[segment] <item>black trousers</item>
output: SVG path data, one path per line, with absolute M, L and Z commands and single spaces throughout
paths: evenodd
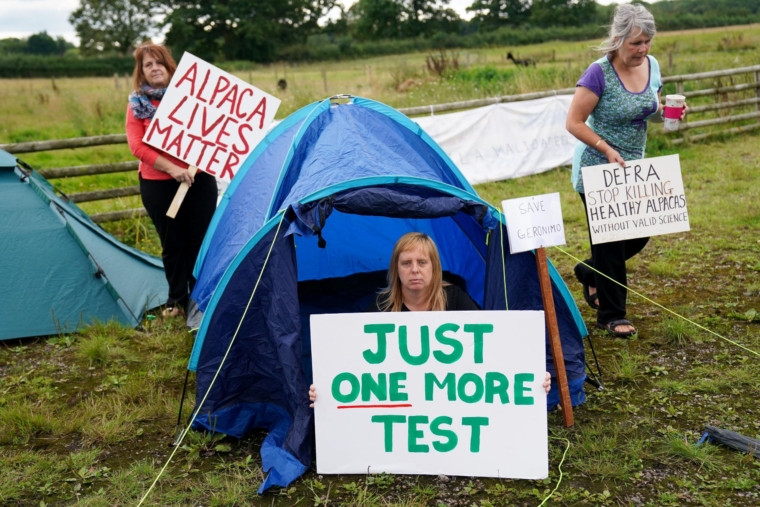
M 626 266 L 625 262 L 641 251 L 650 239 L 646 237 L 605 243 L 591 246 L 591 258 L 583 262 L 622 284 L 627 286 Z M 626 314 L 626 302 L 627 290 L 605 277 L 598 274 L 583 264 L 577 264 L 575 268 L 576 275 L 583 284 L 588 285 L 597 289 L 599 304 L 597 320 L 603 323 L 625 318 Z M 581 193 L 579 195 L 586 210 L 586 201 L 585 194 Z M 591 241 L 591 233 L 589 227 L 589 238 Z
M 147 180 L 140 177 L 140 186 L 142 202 L 152 220 L 160 239 L 162 247 L 162 257 L 169 288 L 167 305 L 186 307 L 195 283 L 192 273 L 203 239 L 216 208 L 217 188 L 215 177 L 199 171 L 178 212 L 174 219 L 167 217 L 166 213 L 180 184 L 174 180 Z

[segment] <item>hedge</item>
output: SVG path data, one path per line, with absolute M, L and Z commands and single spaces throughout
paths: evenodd
M 16 55 L 0 57 L 0 78 L 29 78 L 106 76 L 132 74 L 134 67 L 134 59 L 130 57 L 83 58 L 63 56 Z

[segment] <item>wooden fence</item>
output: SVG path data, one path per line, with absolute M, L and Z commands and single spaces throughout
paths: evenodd
M 689 98 L 690 110 L 687 121 L 681 123 L 675 134 L 680 133 L 681 137 L 670 139 L 675 144 L 704 139 L 713 135 L 740 133 L 760 128 L 760 65 L 684 75 L 663 77 L 663 94 L 674 92 Z M 451 103 L 403 108 L 398 110 L 409 116 L 431 114 L 480 107 L 493 104 L 523 101 L 558 95 L 569 95 L 575 92 L 573 87 L 564 89 L 471 100 Z M 125 134 L 20 143 L 0 145 L 0 149 L 16 154 L 127 143 Z M 78 166 L 46 169 L 39 172 L 48 179 L 76 177 L 121 172 L 135 171 L 138 165 L 137 161 L 116 163 Z M 74 193 L 65 197 L 76 203 L 87 202 L 139 195 L 138 185 L 120 188 Z M 98 223 L 136 217 L 147 216 L 147 212 L 141 208 L 93 214 L 92 219 Z M 694 115 L 707 117 L 693 122 Z M 712 128 L 726 125 L 730 128 Z M 704 80 L 711 80 L 706 86 Z

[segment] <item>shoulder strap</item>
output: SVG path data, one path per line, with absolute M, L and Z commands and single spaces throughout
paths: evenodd
M 656 92 L 658 92 L 662 85 L 662 81 L 660 67 L 658 61 L 652 56 L 648 54 L 648 58 L 650 63 L 650 88 Z

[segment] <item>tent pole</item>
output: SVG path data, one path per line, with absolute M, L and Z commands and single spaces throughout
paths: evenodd
M 181 424 L 181 417 L 183 409 L 183 405 L 186 393 L 189 377 L 190 370 L 187 369 L 179 407 L 178 417 L 175 429 L 175 437 L 173 443 L 176 446 L 178 443 L 180 434 L 183 430 L 183 426 Z
M 595 375 L 586 362 L 586 365 L 589 371 L 594 377 L 593 381 L 589 380 L 590 383 L 595 386 L 598 390 L 603 391 L 605 390 L 605 386 L 603 380 L 602 373 L 600 367 L 593 345 L 590 334 L 587 338 L 594 358 L 596 366 L 597 372 Z
M 535 249 L 536 260 L 545 316 L 554 363 L 557 373 L 560 395 L 560 402 L 565 427 L 574 426 L 574 420 L 564 359 L 561 344 L 553 299 L 551 283 L 544 247 Z

